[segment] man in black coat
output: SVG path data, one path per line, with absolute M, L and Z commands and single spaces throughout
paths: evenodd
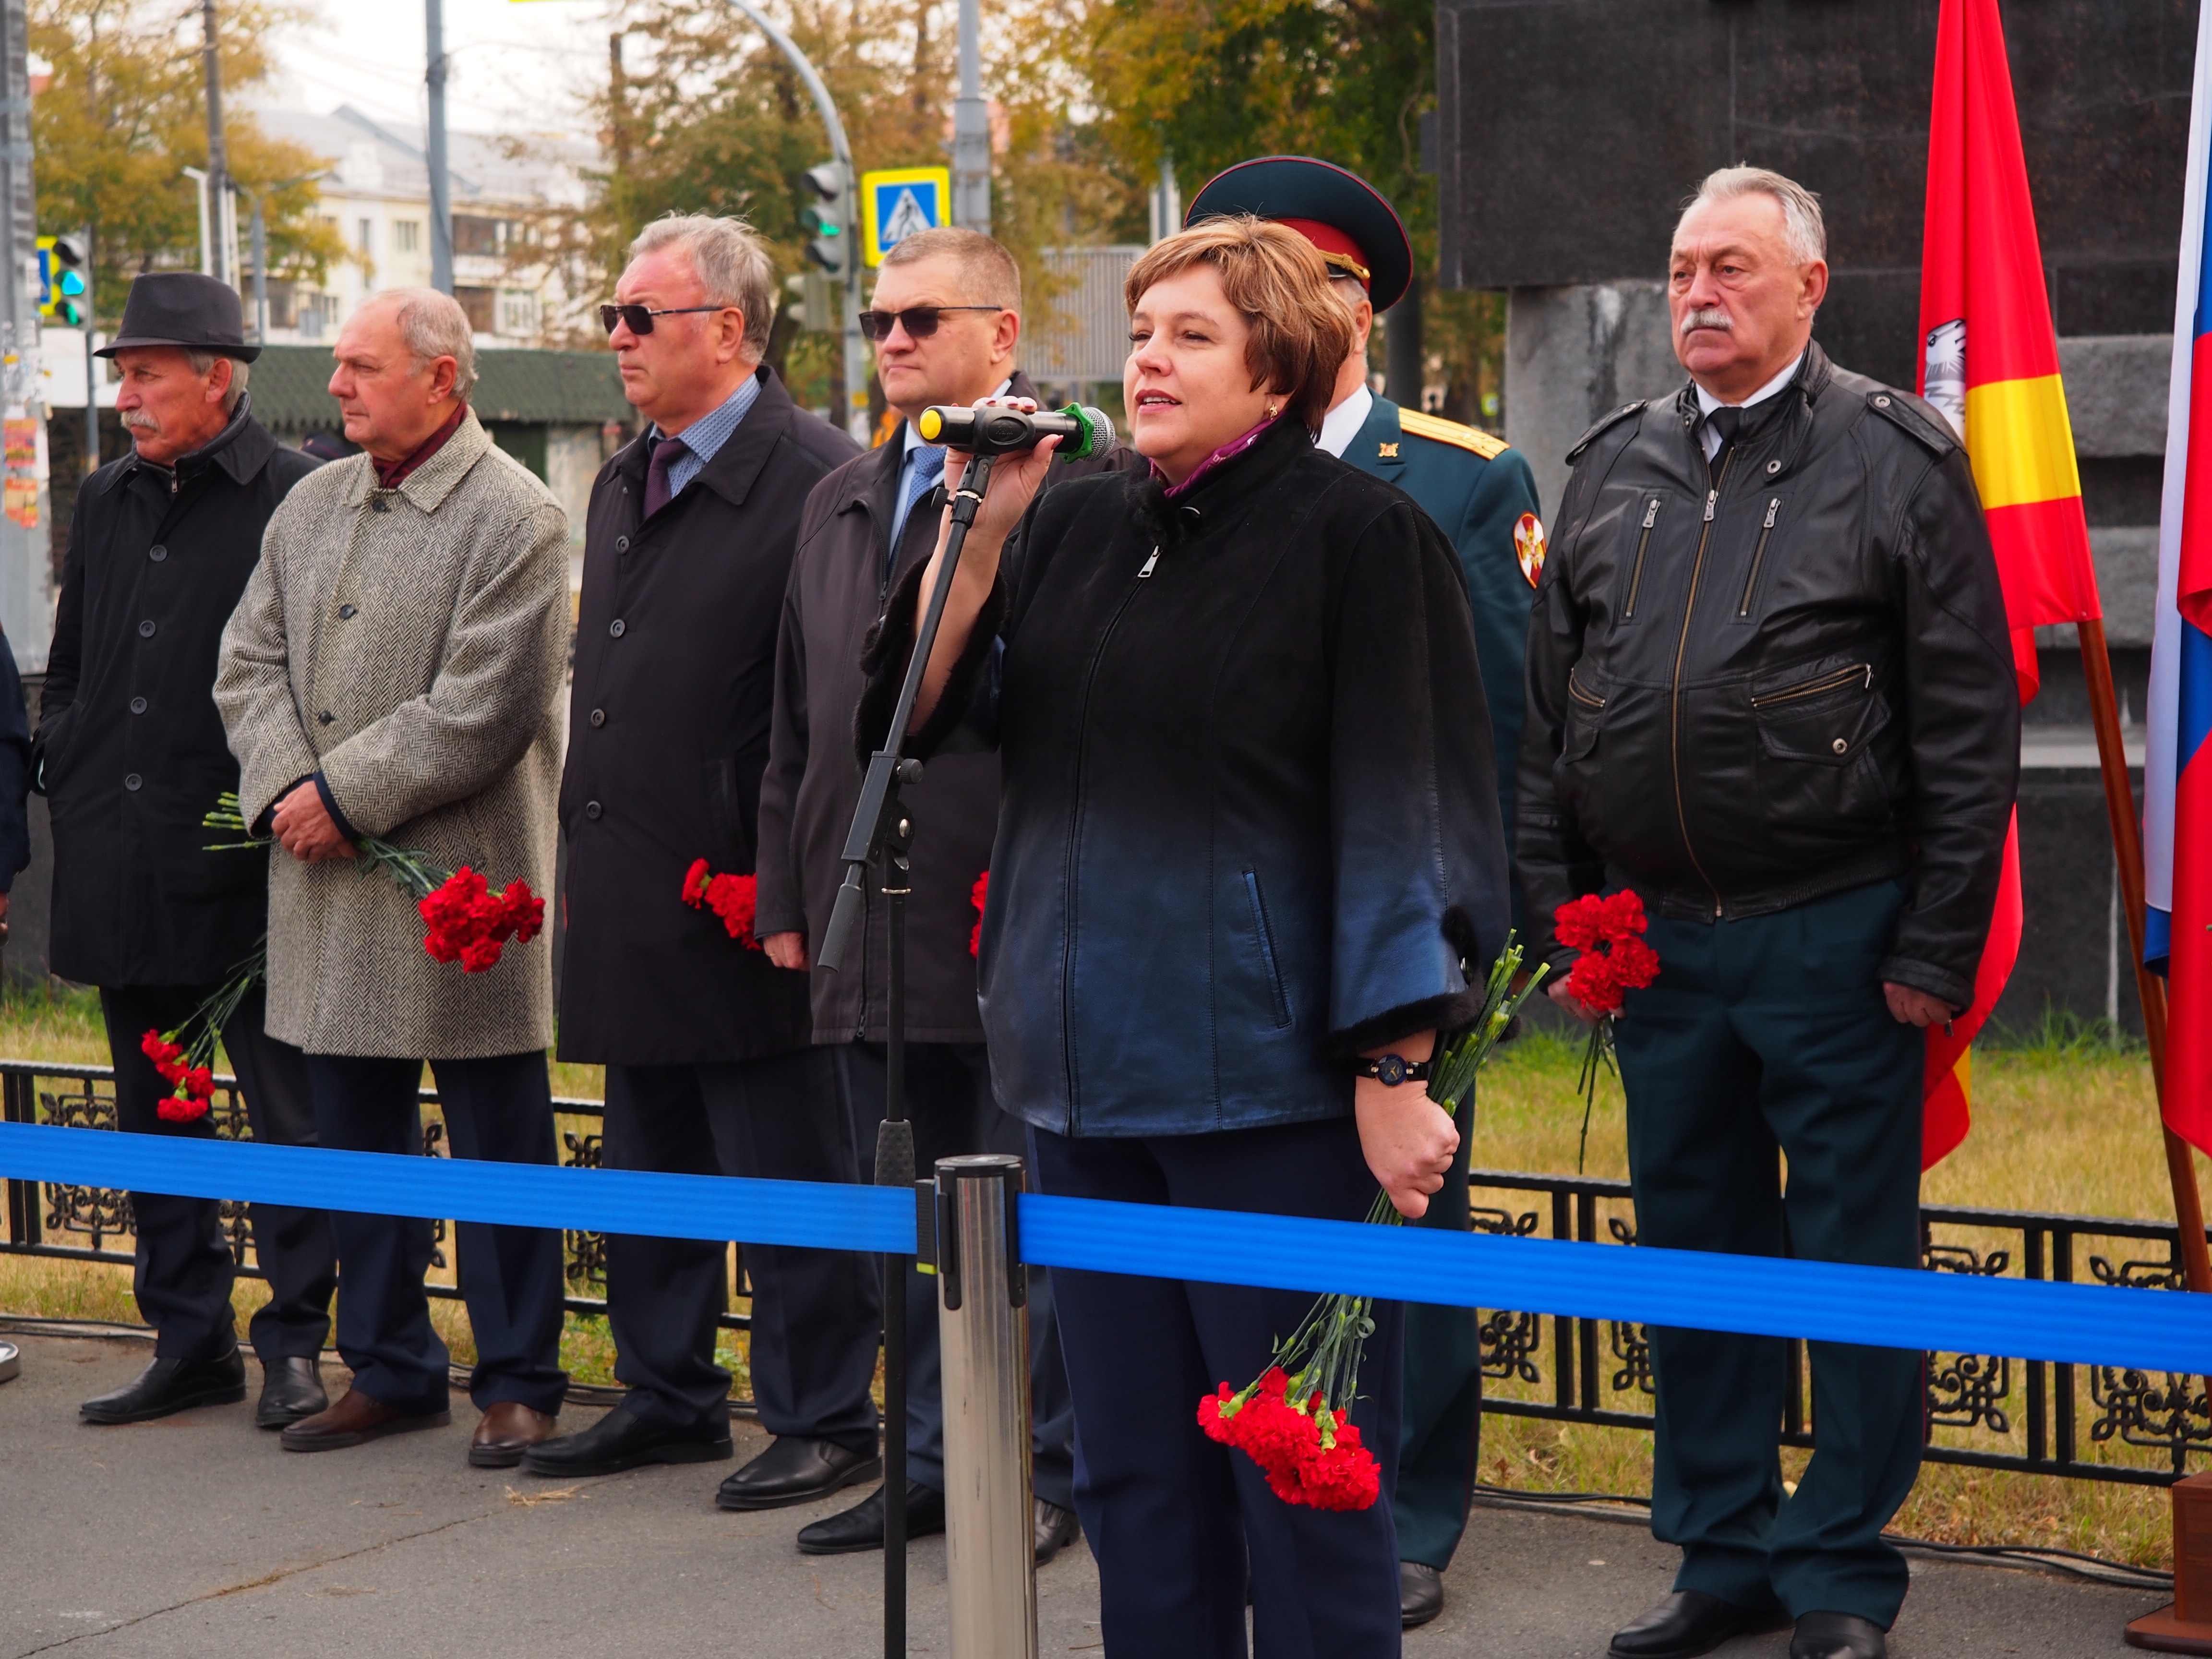
M 873 341 L 885 397 L 908 419 L 897 436 L 823 480 L 810 498 L 784 605 L 771 760 L 762 786 L 758 926 L 771 961 L 805 970 L 845 874 L 840 854 L 861 787 L 851 726 L 863 684 L 860 655 L 893 581 L 935 548 L 944 504 L 944 447 L 923 443 L 912 422 L 928 405 L 1037 392 L 1013 368 L 1020 326 L 1019 270 L 1002 246 L 975 230 L 945 228 L 910 234 L 887 254 L 863 327 Z M 942 1157 L 989 1151 L 1027 1156 L 1022 1127 L 994 1105 L 975 994 L 975 888 L 988 866 L 998 811 L 998 757 L 990 752 L 933 758 L 924 781 L 904 792 L 916 829 L 907 930 L 907 1090 L 919 1171 Z M 884 1103 L 886 911 L 871 884 L 861 936 L 844 972 L 812 974 L 814 1041 L 834 1047 L 864 1168 L 871 1166 Z M 1073 1539 L 1073 1411 L 1046 1274 L 1032 1271 L 1030 1294 L 1036 1553 L 1044 1559 Z M 934 1279 L 908 1274 L 908 1537 L 943 1531 L 945 1472 Z M 831 1554 L 882 1547 L 885 1504 L 880 1490 L 854 1508 L 800 1530 L 802 1551 Z M 1054 467 L 1055 479 L 1133 464 L 1132 452 L 1117 447 L 1111 455 Z
M 140 1047 L 146 1033 L 174 1030 L 259 949 L 266 927 L 266 851 L 212 850 L 202 818 L 240 779 L 211 693 L 221 634 L 258 557 L 264 529 L 280 501 L 318 463 L 279 444 L 250 414 L 240 300 L 227 285 L 196 273 L 151 273 L 135 282 L 117 339 L 103 350 L 122 371 L 117 405 L 135 453 L 97 471 L 78 493 L 33 753 L 37 784 L 49 798 L 53 842 L 52 967 L 60 976 L 99 986 L 115 1071 L 118 1123 L 125 1132 L 213 1136 L 210 1119 L 170 1123 L 157 1115 L 168 1088 Z M 120 1424 L 245 1397 L 231 1303 L 234 1264 L 213 1200 L 137 1192 L 135 1296 L 157 1334 L 155 1361 L 132 1382 L 82 1407 L 88 1421 Z M 278 1430 L 328 1404 L 317 1371 L 336 1275 L 331 1231 L 324 1212 L 258 1202 L 252 1210 L 256 1252 L 272 1292 L 250 1325 L 264 1379 L 256 1420 Z M 222 1029 L 257 1140 L 313 1146 L 317 1135 L 301 1054 L 264 1032 L 264 994 L 257 983 Z
M 776 630 L 801 509 L 815 483 L 856 452 L 848 438 L 795 407 L 779 382 L 759 367 L 777 298 L 768 252 L 741 222 L 692 216 L 656 221 L 635 241 L 613 305 L 601 307 L 629 399 L 653 425 L 601 471 L 590 504 L 561 819 L 568 842 L 559 1048 L 563 1059 L 607 1065 L 605 1167 L 843 1182 L 859 1177 L 852 1136 L 828 1054 L 811 1047 L 805 978 L 772 965 L 752 941 L 748 911 L 699 902 L 691 866 L 750 884 L 761 776 L 769 757 Z M 880 1471 L 872 1400 L 879 1305 L 869 1258 L 854 1253 L 747 1244 L 752 1392 L 773 1445 L 722 1485 L 720 1506 L 747 1510 L 807 1502 Z M 620 1236 L 607 1241 L 608 1304 L 626 1401 L 587 1431 L 532 1448 L 526 1468 L 562 1478 L 730 1456 L 726 1372 L 714 1361 L 715 1320 L 727 1305 L 723 1246 Z

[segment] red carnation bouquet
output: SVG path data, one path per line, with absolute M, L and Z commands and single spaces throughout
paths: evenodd
M 727 933 L 750 951 L 763 950 L 754 932 L 757 897 L 757 878 L 751 874 L 710 873 L 708 862 L 704 857 L 696 860 L 688 870 L 682 890 L 682 901 L 694 909 L 708 909 L 721 921 Z
M 1323 1510 L 1364 1510 L 1379 1496 L 1379 1465 L 1349 1419 L 1365 1340 L 1373 1334 L 1372 1298 L 1338 1293 L 1322 1296 L 1289 1340 L 1276 1342 L 1270 1367 L 1240 1391 L 1224 1382 L 1198 1403 L 1198 1425 L 1209 1438 L 1247 1453 L 1260 1466 L 1272 1491 L 1285 1502 Z M 1505 947 L 1489 971 L 1484 1006 L 1474 1022 L 1439 1042 L 1426 1091 L 1430 1099 L 1454 1116 L 1520 1007 L 1548 972 L 1540 963 L 1517 984 L 1524 954 L 1510 933 Z M 1365 1219 L 1375 1224 L 1399 1224 L 1403 1218 L 1385 1192 L 1378 1192 Z
M 545 902 L 533 895 L 526 882 L 518 880 L 502 890 L 491 890 L 485 878 L 465 865 L 438 885 L 418 896 L 418 910 L 428 927 L 424 945 L 427 952 L 440 963 L 459 962 L 464 972 L 484 972 L 497 963 L 507 942 L 526 943 L 542 929 Z M 421 879 L 427 883 L 429 872 L 424 870 Z M 402 880 L 411 892 L 414 884 Z
M 979 874 L 971 890 L 971 904 L 977 914 L 977 919 L 971 931 L 970 947 L 971 957 L 979 956 L 983 911 L 986 907 L 990 872 L 987 870 Z
M 1577 1086 L 1586 1102 L 1577 1167 L 1580 1174 L 1586 1161 L 1587 1139 L 1600 1070 L 1614 1070 L 1613 1023 L 1627 991 L 1649 987 L 1661 968 L 1657 954 L 1642 938 L 1649 924 L 1641 899 L 1632 889 L 1608 895 L 1588 895 L 1556 908 L 1553 933 L 1561 944 L 1580 952 L 1565 982 L 1565 989 L 1586 1009 L 1599 1016 L 1592 1026 Z
M 157 1116 L 168 1122 L 195 1122 L 209 1114 L 215 1086 L 213 1064 L 220 1034 L 247 993 L 265 976 L 265 941 L 236 968 L 224 983 L 176 1027 L 166 1032 L 150 1030 L 142 1034 L 141 1048 L 162 1079 L 172 1085 L 172 1093 L 157 1104 Z

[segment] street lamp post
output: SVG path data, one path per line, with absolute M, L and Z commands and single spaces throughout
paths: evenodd
M 250 234 L 254 267 L 255 342 L 265 345 L 268 333 L 268 302 L 266 282 L 267 258 L 264 203 L 265 198 L 296 185 L 327 176 L 321 171 L 263 186 L 258 190 L 229 179 L 230 190 L 247 197 L 250 203 Z
M 726 0 L 727 3 L 750 20 L 791 64 L 806 88 L 826 128 L 834 159 L 844 167 L 847 198 L 845 215 L 848 242 L 859 242 L 859 177 L 844 129 L 830 95 L 817 70 L 790 38 L 769 18 L 746 0 Z M 860 332 L 860 262 L 856 246 L 846 255 L 841 325 L 847 403 L 845 427 L 856 441 L 866 443 L 868 436 L 866 417 L 869 362 Z

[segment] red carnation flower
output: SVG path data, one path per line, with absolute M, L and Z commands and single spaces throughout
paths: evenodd
M 982 916 L 987 901 L 990 873 L 987 869 L 978 876 L 971 890 L 971 904 L 977 913 L 977 920 L 971 932 L 970 950 L 971 957 L 979 956 Z
M 708 909 L 721 921 L 728 935 L 749 950 L 763 950 L 754 932 L 757 893 L 757 878 L 751 874 L 710 874 L 707 860 L 696 859 L 687 872 L 681 894 L 684 902 L 696 909 Z

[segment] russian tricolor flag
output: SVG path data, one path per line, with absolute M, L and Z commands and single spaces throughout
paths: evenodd
M 2207 240 L 2208 142 L 2212 142 L 2212 33 L 2201 17 L 2193 87 L 2160 530 L 2159 586 L 2148 718 L 2144 827 L 2147 878 L 2146 958 L 2169 974 L 2164 1114 L 2166 1126 L 2202 1151 L 2212 1153 L 2212 278 Z

